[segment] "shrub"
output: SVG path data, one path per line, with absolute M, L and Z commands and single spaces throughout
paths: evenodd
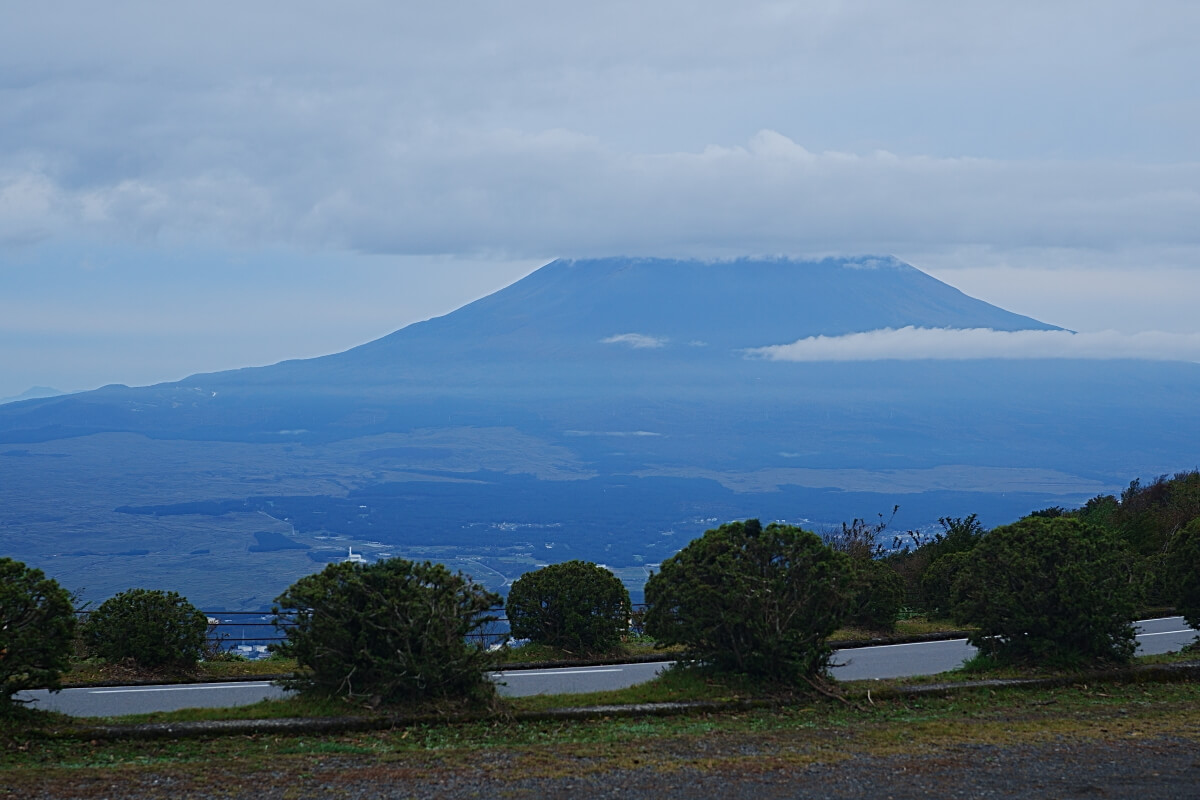
M 933 576 L 927 581 L 927 574 L 934 564 L 944 557 L 969 550 L 975 546 L 985 532 L 974 513 L 964 518 L 946 517 L 938 518 L 943 530 L 929 537 L 918 531 L 907 531 L 907 544 L 902 537 L 896 537 L 893 544 L 897 549 L 883 559 L 903 577 L 908 602 L 934 614 L 944 615 L 949 613 L 949 585 L 931 595 L 926 591 L 927 587 L 935 586 L 943 577 L 936 569 Z
M 183 667 L 194 665 L 204 653 L 208 624 L 206 616 L 182 596 L 172 591 L 131 589 L 114 596 L 89 613 L 82 632 L 85 646 L 90 653 L 111 662 L 131 659 L 142 668 Z
M 466 636 L 496 618 L 485 613 L 501 599 L 460 573 L 451 573 L 443 564 L 418 563 L 396 558 L 368 564 L 338 563 L 328 565 L 322 572 L 301 578 L 276 599 L 277 624 L 288 634 L 286 649 L 309 674 L 289 682 L 291 688 L 322 694 L 361 697 L 385 703 L 432 698 L 484 699 L 494 695 L 494 687 L 481 672 L 491 661 L 482 646 L 467 643 Z
M 903 577 L 886 562 L 871 559 L 854 562 L 854 589 L 847 621 L 853 625 L 879 631 L 889 631 L 894 629 L 905 599 L 906 589 Z
M 773 524 L 763 529 L 757 519 L 726 524 L 705 534 L 668 559 L 646 584 L 647 629 L 662 645 L 683 644 L 692 663 L 702 662 L 720 670 L 791 682 L 817 675 L 827 667 L 831 651 L 826 640 L 844 619 L 852 589 L 852 570 L 848 556 L 829 549 L 816 534 L 789 525 Z
M 14 694 L 23 690 L 35 688 L 59 689 L 61 673 L 68 669 L 75 628 L 75 619 L 70 594 L 55 581 L 46 577 L 42 571 L 4 556 L 0 561 L 0 694 L 1 710 L 8 706 Z
M 1071 517 L 1032 517 L 991 531 L 969 554 L 954 584 L 954 612 L 959 621 L 979 627 L 970 637 L 970 643 L 1001 662 L 1074 666 L 1097 661 L 1127 661 L 1136 646 L 1131 621 L 1138 595 L 1130 575 L 1130 559 L 1117 540 Z
M 1200 517 L 1193 520 L 1172 538 L 1166 554 L 1166 567 L 1164 571 L 1168 578 L 1170 594 L 1177 609 L 1183 615 L 1189 626 L 1200 630 Z
M 854 582 L 846 620 L 857 626 L 878 630 L 893 630 L 905 597 L 905 581 L 891 565 L 878 560 L 884 554 L 884 545 L 879 539 L 890 523 L 880 513 L 878 523 L 868 524 L 858 517 L 849 524 L 842 522 L 839 531 L 827 532 L 823 538 L 831 549 L 849 556 L 854 574 Z M 900 507 L 896 505 L 892 511 L 892 519 Z
M 947 616 L 952 613 L 953 601 L 952 591 L 956 577 L 967 560 L 969 551 L 959 551 L 942 555 L 931 562 L 921 575 L 920 586 L 922 605 L 929 613 L 940 616 Z
M 885 521 L 882 513 L 878 514 L 878 521 L 868 525 L 864 519 L 856 518 L 849 524 L 842 522 L 839 530 L 827 532 L 822 539 L 833 549 L 845 554 L 855 561 L 861 562 L 881 557 L 885 551 L 884 544 L 879 540 L 899 509 L 898 505 L 893 508 L 891 517 Z
M 628 628 L 631 608 L 629 593 L 620 580 L 610 571 L 593 563 L 576 560 L 552 565 L 524 574 L 513 583 L 506 604 L 507 615 L 513 636 L 537 643 L 575 652 L 596 653 L 610 651 L 617 647 Z

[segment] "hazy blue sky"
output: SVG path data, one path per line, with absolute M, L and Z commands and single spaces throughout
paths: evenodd
M 492 291 L 556 256 L 892 253 L 976 296 L 1078 331 L 1200 333 L 1200 2 L 1140 2 L 616 2 L 254 3 L 64 2 L 5 4 L 0 10 L 0 398 L 40 383 L 72 390 L 113 382 L 136 384 L 344 349 Z

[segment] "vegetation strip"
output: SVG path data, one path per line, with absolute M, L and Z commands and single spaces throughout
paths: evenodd
M 312 734 L 383 730 L 423 725 L 503 720 L 520 722 L 588 720 L 621 717 L 658 716 L 716 713 L 788 706 L 788 701 L 765 699 L 738 699 L 734 700 L 686 701 L 563 707 L 507 714 L 461 713 L 434 715 L 383 715 L 258 719 L 100 725 L 46 731 L 50 738 L 82 740 L 168 739 L 267 734 Z M 1044 689 L 1091 683 L 1168 683 L 1200 679 L 1200 660 L 1179 663 L 1142 665 L 1127 668 L 1033 678 L 998 679 L 913 685 L 869 687 L 851 687 L 862 690 L 847 699 L 876 699 L 931 694 L 944 695 L 979 689 Z
M 63 688 L 84 688 L 178 684 L 227 683 L 254 681 L 278 681 L 295 678 L 295 672 L 251 674 L 230 676 L 166 676 L 155 678 L 125 678 L 109 680 L 72 681 L 68 675 L 63 679 Z M 606 658 L 559 659 L 523 662 L 500 663 L 486 669 L 490 672 L 521 671 L 527 670 L 669 662 L 677 660 L 681 653 L 664 651 L 660 653 L 618 656 Z M 834 649 L 847 649 L 941 641 L 966 638 L 971 632 L 967 630 L 953 630 L 932 633 L 877 637 L 866 639 L 832 640 L 828 643 Z

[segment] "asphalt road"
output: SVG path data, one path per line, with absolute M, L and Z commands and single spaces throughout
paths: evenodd
M 37 707 L 64 712 L 75 716 L 92 717 L 165 711 L 194 707 L 230 707 L 285 695 L 282 689 L 264 681 L 175 685 L 77 688 L 54 694 L 44 691 L 19 693 L 18 698 L 34 701 Z M 934 674 L 955 668 L 975 652 L 963 639 L 948 641 L 889 645 L 835 651 L 832 676 L 840 680 L 877 679 Z M 537 670 L 514 670 L 492 673 L 502 695 L 569 694 L 617 689 L 648 681 L 671 662 Z M 1139 654 L 1154 654 L 1175 651 L 1195 640 L 1196 632 L 1187 627 L 1181 616 L 1137 622 Z
M 96 717 L 144 713 L 202 707 L 209 708 L 228 707 L 251 704 L 260 700 L 285 696 L 285 691 L 267 681 L 249 681 L 245 682 L 228 682 L 140 686 L 71 688 L 52 694 L 44 690 L 18 693 L 18 699 L 33 699 L 37 708 L 63 712 L 77 717 Z
M 498 690 L 501 695 L 513 697 L 541 694 L 572 694 L 619 689 L 649 681 L 673 662 L 646 663 L 542 670 L 515 670 L 492 673 L 492 677 L 500 684 Z

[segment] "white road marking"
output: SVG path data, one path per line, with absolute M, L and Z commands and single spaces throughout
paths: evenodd
M 232 682 L 220 684 L 172 686 L 164 687 L 141 687 L 89 690 L 88 694 L 102 694 L 125 693 L 183 691 L 214 689 L 247 688 L 260 688 L 270 686 L 271 682 Z
M 602 668 L 598 669 L 582 668 L 569 670 L 557 671 L 521 670 L 493 673 L 502 677 L 509 677 L 529 675 L 534 676 L 581 675 L 600 673 L 622 672 L 624 668 Z
M 902 643 L 896 644 L 868 646 L 852 648 L 842 648 L 837 652 L 851 652 L 855 650 L 867 650 L 891 648 L 914 646 L 921 645 L 944 644 L 958 642 L 968 642 L 966 638 L 960 639 L 938 640 Z
M 1186 633 L 1197 633 L 1191 628 L 1187 629 L 1149 633 L 1144 633 L 1136 635 L 1139 638 L 1160 635 L 1164 635 Z

